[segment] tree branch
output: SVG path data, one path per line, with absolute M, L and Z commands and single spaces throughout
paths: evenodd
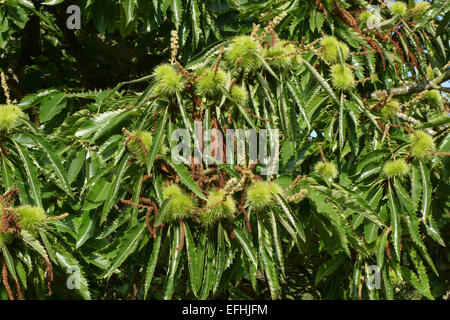
M 450 88 L 444 87 L 445 86 L 440 86 L 438 90 L 448 93 L 450 93 Z
M 400 118 L 417 126 L 421 124 L 421 122 L 417 120 L 402 113 L 398 112 L 397 112 L 396 116 L 399 118 Z M 437 133 L 431 129 L 427 128 L 425 129 L 424 129 L 427 133 L 431 135 L 435 135 Z
M 401 96 L 413 94 L 417 93 L 434 88 L 438 87 L 442 83 L 450 79 L 450 70 L 447 71 L 432 80 L 427 81 L 420 83 L 416 83 L 402 87 L 394 88 L 393 89 L 379 90 L 375 91 L 370 94 L 371 99 L 377 99 L 384 96 L 388 96 L 392 94 L 394 96 Z

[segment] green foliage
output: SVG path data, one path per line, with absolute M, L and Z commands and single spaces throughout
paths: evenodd
M 5 72 L 12 102 L 0 106 L 0 191 L 1 196 L 0 260 L 7 263 L 11 292 L 0 286 L 0 297 L 18 296 L 16 281 L 25 299 L 372 299 L 441 299 L 449 289 L 445 277 L 448 270 L 450 146 L 446 90 L 440 87 L 448 78 L 448 1 L 437 0 L 428 4 L 395 2 L 381 9 L 381 30 L 368 29 L 367 1 L 339 1 L 275 0 L 251 1 L 78 1 L 83 13 L 82 28 L 68 34 L 64 19 L 66 6 L 60 1 L 44 3 L 10 0 L 0 2 L 0 68 Z M 269 176 L 264 175 L 265 163 L 239 165 L 214 161 L 197 162 L 200 153 L 208 153 L 208 134 L 196 135 L 199 129 L 216 129 L 225 136 L 226 130 L 279 130 L 280 153 L 267 152 L 280 159 L 277 171 Z M 172 139 L 177 129 L 187 129 L 192 153 L 184 163 L 173 158 L 178 141 Z M 369 265 L 380 266 L 382 290 L 370 290 L 364 283 Z M 78 268 L 79 289 L 71 290 L 66 286 L 69 268 Z M 248 160 L 248 142 L 244 152 L 233 147 L 233 151 Z M 209 153 L 210 158 L 217 161 L 218 153 Z

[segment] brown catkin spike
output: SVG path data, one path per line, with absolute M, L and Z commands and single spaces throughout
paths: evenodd
M 307 189 L 301 189 L 300 192 L 297 193 L 291 196 L 284 197 L 287 202 L 292 202 L 298 200 L 300 198 L 304 197 L 307 193 L 308 192 Z
M 378 79 L 378 75 L 375 74 L 371 76 L 366 78 L 362 79 L 356 81 L 356 84 L 362 83 L 364 86 L 365 82 L 376 79 L 377 77 Z
M 149 233 L 149 237 L 151 237 L 155 238 L 154 229 L 155 228 L 152 228 L 149 222 L 149 218 L 153 210 L 153 207 L 148 207 L 145 218 L 145 223 L 150 234 Z
M 148 206 L 145 206 L 140 204 L 136 204 L 131 201 L 133 200 L 121 199 L 120 198 L 120 202 L 124 204 L 129 205 L 134 208 L 140 208 L 138 209 L 148 208 Z
M 242 191 L 241 200 L 239 206 L 244 206 L 244 202 L 246 197 L 248 181 L 248 178 L 246 178 L 244 182 L 243 188 Z
M 239 208 L 243 214 L 244 216 L 244 218 L 246 222 L 247 229 L 249 233 L 252 233 L 252 230 L 249 218 L 247 213 L 244 207 L 243 206 L 239 206 Z
M 447 128 L 446 130 L 441 133 L 437 136 L 436 135 L 435 140 L 437 140 L 443 136 L 450 131 L 450 128 Z
M 260 27 L 260 24 L 257 24 L 253 23 L 253 29 L 250 36 L 255 39 L 258 39 L 258 31 Z
M 47 220 L 52 221 L 62 220 L 63 219 L 69 216 L 69 213 L 65 213 L 58 216 L 52 217 L 47 217 Z
M 320 153 L 321 159 L 323 163 L 326 163 L 326 161 L 321 145 L 321 143 L 319 143 L 318 148 Z
M 1 226 L 0 233 L 15 233 L 20 236 L 20 231 L 21 229 L 19 223 L 19 218 L 17 212 L 13 208 L 9 207 L 13 197 L 15 197 L 17 193 L 16 189 L 12 189 L 12 190 L 8 192 L 4 195 L 0 195 L 0 201 L 1 207 L 0 216 Z
M 152 200 L 142 197 L 138 199 L 140 200 L 139 201 L 144 203 L 147 205 L 140 205 L 142 204 L 137 205 L 135 204 L 130 200 L 126 200 L 120 199 L 124 203 L 130 204 L 134 207 L 144 208 L 148 209 L 145 215 L 145 223 L 150 234 L 154 238 L 156 238 L 156 226 L 152 226 L 154 227 L 152 229 L 149 221 L 150 215 L 154 210 L 155 214 L 155 222 L 158 215 L 158 208 L 155 203 Z
M 53 269 L 51 262 L 48 260 L 43 258 L 42 260 L 46 268 L 45 275 L 46 273 L 47 287 L 49 296 L 53 295 L 52 294 L 51 286 L 51 282 L 54 280 Z
M 217 72 L 219 67 L 220 62 L 222 58 L 224 50 L 224 48 L 226 47 L 222 46 L 219 53 L 218 57 L 214 66 L 214 74 L 213 79 L 215 80 L 217 76 Z
M 2 274 L 2 281 L 5 288 L 8 294 L 9 299 L 11 300 L 15 300 L 14 297 L 13 293 L 10 286 L 8 282 L 8 272 L 6 263 L 5 259 L 3 259 Z
M 291 184 L 286 188 L 285 188 L 284 192 L 286 195 L 289 191 L 290 190 L 293 188 L 300 179 L 303 176 L 299 175 L 291 182 Z
M 0 74 L 1 78 L 1 82 L 5 97 L 6 97 L 6 104 L 9 105 L 11 104 L 10 94 L 9 93 L 8 86 L 7 86 L 5 74 L 2 71 Z
M 270 120 L 265 118 L 260 117 L 255 114 L 249 109 L 247 107 L 243 106 L 245 110 L 246 110 L 249 115 L 256 119 L 260 121 L 267 122 L 271 121 Z
M 148 204 L 153 208 L 155 219 L 154 221 L 156 221 L 158 214 L 158 209 L 156 204 L 152 201 L 151 200 Z M 155 240 L 156 238 L 156 231 L 157 227 L 155 226 L 153 226 L 153 236 Z M 143 199 L 145 198 L 140 198 L 140 200 Z
M 14 198 L 15 197 L 19 194 L 19 190 L 17 189 L 12 189 L 3 196 L 6 201 L 6 206 L 10 206 L 11 203 Z
M 376 53 L 376 51 L 374 50 L 367 50 L 365 51 L 355 52 L 351 54 L 358 55 L 367 55 L 372 53 Z
M 180 243 L 178 247 L 176 249 L 177 251 L 181 251 L 183 249 L 184 245 L 184 240 L 185 234 L 184 225 L 182 220 L 180 220 L 180 233 L 181 231 Z
M 450 153 L 446 152 L 427 152 L 427 154 L 437 156 L 450 156 Z
M 171 58 L 170 60 L 171 64 L 175 64 L 178 52 L 179 46 L 178 38 L 178 34 L 176 30 L 172 30 L 171 33 Z
M 2 226 L 0 230 L 0 233 L 2 233 L 6 232 L 7 228 L 8 228 L 7 221 L 5 213 L 5 201 L 3 196 L 1 194 L 0 197 L 0 201 L 1 205 L 0 218 L 1 224 Z
M 326 21 L 328 19 L 328 15 L 326 10 L 324 6 L 320 0 L 316 0 L 316 3 L 315 4 L 323 14 Z
M 191 73 L 182 66 L 180 62 L 177 61 L 175 62 L 179 70 L 184 76 L 188 81 L 192 83 L 195 79 L 195 75 Z
M 365 279 L 365 278 L 363 275 L 360 279 L 360 282 L 358 290 L 358 300 L 361 300 L 362 298 L 362 292 L 363 286 Z
M 273 47 L 278 44 L 279 40 L 277 35 L 276 34 L 274 29 L 273 28 L 270 30 L 271 36 L 271 41 L 272 47 Z
M 20 285 L 17 279 L 14 279 L 16 288 L 16 293 L 18 301 L 19 300 L 24 300 L 22 294 L 21 290 Z

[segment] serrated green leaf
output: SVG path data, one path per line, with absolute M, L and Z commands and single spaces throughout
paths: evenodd
M 152 252 L 149 259 L 146 270 L 144 286 L 144 300 L 146 299 L 153 277 L 156 266 L 158 259 L 161 243 L 162 232 L 162 228 L 159 228 L 157 231 L 156 239 L 154 240 Z
M 110 277 L 125 260 L 128 256 L 134 253 L 140 241 L 145 233 L 146 227 L 144 223 L 140 225 L 136 226 L 127 232 L 122 238 L 118 246 L 117 253 L 114 258 L 110 266 L 106 272 L 101 275 L 101 278 L 109 279 Z
M 256 252 L 246 234 L 243 230 L 235 226 L 233 227 L 235 238 L 238 240 L 242 247 L 244 251 L 252 263 L 257 267 L 258 263 L 257 262 L 257 256 Z

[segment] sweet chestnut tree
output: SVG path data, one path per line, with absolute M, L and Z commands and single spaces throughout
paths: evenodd
M 446 80 L 450 78 L 447 31 L 449 2 L 443 1 L 419 2 L 376 2 L 376 11 L 367 0 L 263 1 L 251 5 L 245 1 L 223 1 L 233 16 L 230 26 L 221 26 L 227 13 L 213 10 L 215 6 L 199 8 L 199 1 L 187 1 L 180 7 L 155 0 L 156 26 L 139 13 L 141 1 L 131 1 L 135 6 L 121 16 L 120 37 L 141 44 L 141 33 L 158 31 L 159 62 L 140 75 L 124 81 L 109 89 L 90 90 L 92 82 L 82 90 L 68 82 L 62 87 L 44 88 L 21 97 L 14 78 L 5 67 L 2 82 L 5 98 L 0 107 L 1 212 L 0 235 L 1 299 L 39 298 L 140 299 L 440 299 L 446 295 L 447 252 L 449 223 L 449 172 L 450 137 Z M 34 9 L 21 3 L 18 16 L 31 17 Z M 74 37 L 90 39 L 83 27 Z M 0 10 L 15 2 L 7 0 Z M 216 13 L 218 21 L 207 23 Z M 56 9 L 47 14 L 57 18 Z

